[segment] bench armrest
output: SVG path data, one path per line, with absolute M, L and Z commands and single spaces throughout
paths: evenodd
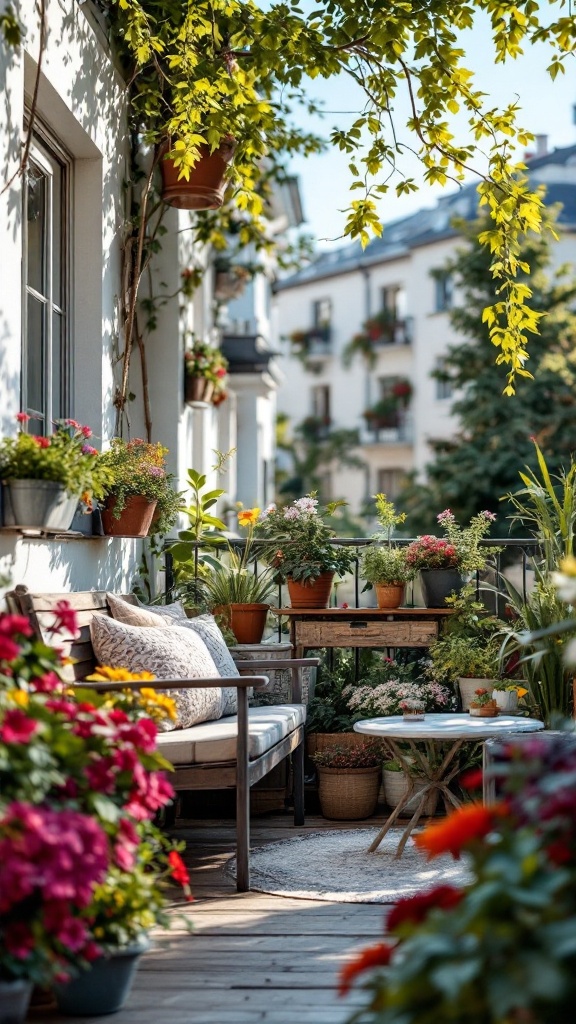
M 245 691 L 250 687 L 263 692 L 269 688 L 269 680 L 267 676 L 261 675 L 246 676 L 220 677 L 216 679 L 160 679 L 141 681 L 136 680 L 128 681 L 82 681 L 72 684 L 77 688 L 88 688 L 98 692 L 116 692 L 124 690 L 155 689 L 163 691 L 169 689 L 187 689 L 219 687 L 236 687 Z

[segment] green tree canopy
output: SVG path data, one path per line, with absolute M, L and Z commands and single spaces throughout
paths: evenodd
M 466 521 L 479 510 L 487 509 L 499 514 L 492 534 L 505 537 L 509 532 L 510 505 L 498 499 L 521 488 L 519 473 L 525 465 L 537 470 L 536 440 L 544 454 L 552 474 L 569 465 L 576 443 L 576 316 L 573 310 L 576 294 L 576 279 L 571 268 L 565 267 L 550 275 L 551 246 L 542 235 L 529 237 L 523 245 L 522 256 L 532 267 L 531 279 L 536 303 L 546 314 L 541 323 L 541 332 L 530 345 L 536 378 L 519 391 L 513 402 L 502 402 L 497 390 L 498 368 L 494 365 L 492 341 L 480 315 L 492 286 L 488 255 L 477 239 L 485 221 L 457 225 L 469 242 L 448 265 L 462 291 L 462 304 L 451 312 L 451 322 L 464 340 L 449 349 L 440 377 L 450 381 L 457 393 L 452 409 L 460 424 L 455 438 L 433 441 L 434 460 L 427 468 L 427 484 L 412 484 L 399 499 L 399 505 L 407 510 L 410 530 L 434 530 L 436 513 L 449 506 L 460 521 Z M 511 533 L 526 535 L 517 523 Z

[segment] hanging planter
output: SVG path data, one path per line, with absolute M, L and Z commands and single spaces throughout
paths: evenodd
M 181 209 L 197 210 L 218 209 L 223 204 L 226 187 L 226 174 L 228 166 L 232 159 L 236 146 L 235 140 L 229 139 L 221 142 L 217 149 L 211 152 L 209 146 L 201 146 L 199 159 L 190 171 L 189 178 L 179 177 L 180 169 L 175 167 L 173 159 L 165 156 L 171 145 L 167 139 L 161 144 L 159 153 L 162 178 L 162 200 L 169 205 Z
M 198 402 L 211 403 L 215 388 L 214 382 L 204 377 L 196 376 L 187 374 L 185 377 L 185 403 L 191 403 Z

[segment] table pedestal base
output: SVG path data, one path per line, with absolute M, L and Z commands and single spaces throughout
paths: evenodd
M 453 761 L 466 740 L 461 738 L 452 743 L 442 759 L 431 742 L 424 742 L 426 749 L 424 753 L 420 748 L 423 742 L 410 739 L 402 740 L 402 747 L 396 740 L 386 737 L 384 741 L 390 749 L 393 757 L 400 765 L 409 784 L 408 791 L 392 812 L 370 846 L 368 852 L 375 852 L 386 834 L 395 823 L 406 806 L 415 797 L 414 776 L 426 781 L 418 793 L 416 808 L 405 828 L 397 848 L 395 860 L 401 857 L 409 837 L 423 815 L 425 806 L 430 793 L 435 792 L 442 797 L 446 810 L 460 807 L 462 803 L 449 788 L 449 783 L 461 770 L 461 766 Z M 408 746 L 409 752 L 402 748 Z

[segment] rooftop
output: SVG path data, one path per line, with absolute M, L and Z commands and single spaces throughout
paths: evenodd
M 373 240 L 367 249 L 363 251 L 359 242 L 320 253 L 316 259 L 301 270 L 274 285 L 277 292 L 319 279 L 323 279 L 408 255 L 413 248 L 457 236 L 457 232 L 452 225 L 453 218 L 475 219 L 478 207 L 478 195 L 474 183 L 463 187 L 458 191 L 441 197 L 434 207 L 422 209 L 407 217 L 393 221 L 385 225 L 383 236 Z M 528 162 L 530 178 L 533 185 L 546 183 L 546 205 L 562 204 L 558 222 L 566 228 L 576 228 L 576 145 L 531 158 Z M 551 180 L 555 168 L 565 168 L 560 172 L 564 180 L 555 181 Z M 573 181 L 566 181 L 566 168 L 573 173 Z

